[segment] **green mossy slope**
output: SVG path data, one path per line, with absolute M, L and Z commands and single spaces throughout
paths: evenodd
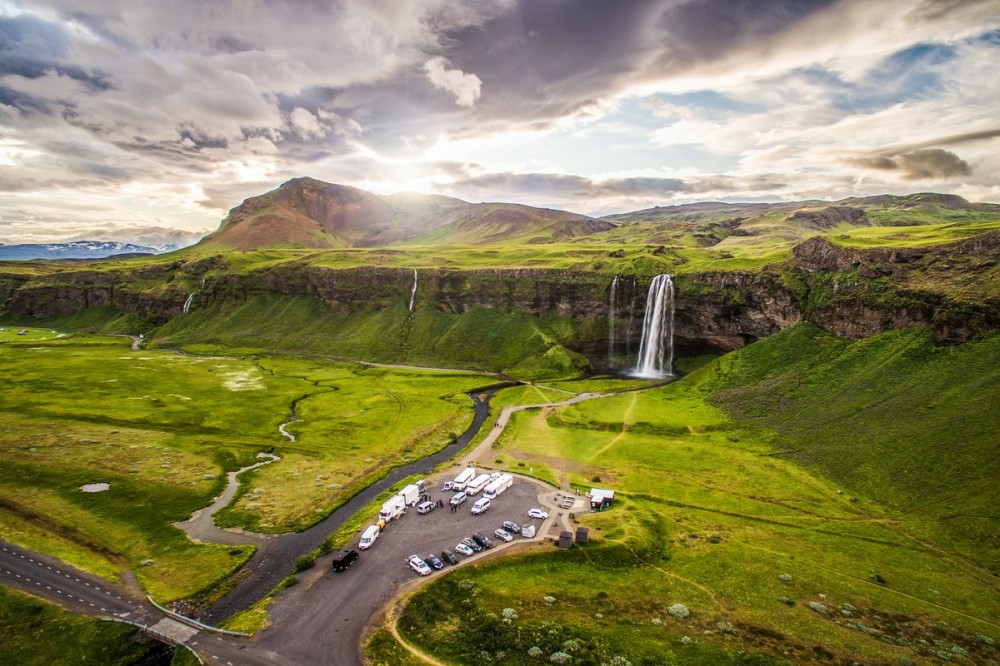
M 809 324 L 801 324 L 724 357 L 698 371 L 694 377 L 713 403 L 742 421 L 763 425 L 781 433 L 776 445 L 790 457 L 812 467 L 851 490 L 916 515 L 931 516 L 952 528 L 953 534 L 986 546 L 995 565 L 1000 542 L 995 528 L 1000 515 L 1000 460 L 997 435 L 1000 425 L 1000 335 L 954 347 L 936 347 L 925 329 L 908 329 L 854 342 L 836 338 Z

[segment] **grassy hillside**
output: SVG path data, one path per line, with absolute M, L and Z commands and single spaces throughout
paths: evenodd
M 243 302 L 195 310 L 189 315 L 175 319 L 157 331 L 155 343 L 160 346 L 241 349 L 245 352 L 283 351 L 292 353 L 330 356 L 335 358 L 503 371 L 522 378 L 575 376 L 586 364 L 586 360 L 558 344 L 556 330 L 566 335 L 568 323 L 557 320 L 542 321 L 521 313 L 480 308 L 461 314 L 444 313 L 422 303 L 413 314 L 401 303 L 389 304 L 382 308 L 350 313 L 332 313 L 310 297 L 254 296 Z M 253 348 L 246 348 L 247 341 L 252 341 Z
M 977 362 L 993 368 L 998 341 L 990 340 L 950 349 L 935 349 L 920 331 L 903 331 L 856 343 L 840 340 L 803 325 L 713 362 L 666 388 L 515 415 L 495 454 L 507 468 L 528 471 L 565 487 L 614 487 L 620 500 L 611 510 L 578 518 L 591 528 L 592 543 L 567 553 L 543 549 L 508 561 L 465 568 L 416 594 L 399 624 L 407 639 L 443 659 L 464 663 L 504 655 L 505 663 L 528 664 L 564 651 L 577 664 L 631 663 L 636 664 L 802 663 L 814 661 L 873 663 L 984 663 L 1000 657 L 995 644 L 1000 625 L 1000 594 L 992 574 L 996 520 L 994 378 L 986 369 L 982 383 L 969 368 Z M 931 420 L 913 419 L 922 403 L 936 413 Z M 788 448 L 793 433 L 804 439 L 793 452 Z M 857 442 L 873 442 L 868 452 L 856 452 Z
M 925 330 L 896 331 L 856 343 L 838 339 L 808 324 L 801 324 L 718 360 L 690 378 L 709 394 L 709 400 L 743 422 L 769 427 L 781 434 L 774 444 L 790 458 L 803 463 L 852 490 L 891 505 L 919 521 L 931 516 L 962 539 L 979 543 L 990 555 L 992 566 L 1000 570 L 1000 537 L 996 529 L 1000 515 L 1000 449 L 997 438 L 1000 422 L 1000 336 L 955 347 L 936 347 Z

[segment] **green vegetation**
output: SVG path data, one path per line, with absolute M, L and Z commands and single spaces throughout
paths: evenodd
M 610 511 L 579 517 L 591 530 L 591 543 L 568 552 L 544 552 L 472 567 L 435 582 L 414 597 L 399 624 L 406 638 L 433 655 L 463 663 L 505 650 L 508 663 L 535 663 L 528 651 L 537 646 L 543 660 L 562 648 L 576 664 L 601 664 L 616 658 L 634 663 L 765 663 L 822 658 L 896 663 L 935 654 L 941 645 L 984 661 L 1000 655 L 979 637 L 996 635 L 1000 610 L 991 574 L 996 524 L 993 443 L 996 339 L 949 349 L 933 348 L 922 331 L 902 331 L 851 344 L 802 325 L 705 365 L 691 375 L 663 388 L 516 415 L 497 450 L 507 464 L 521 462 L 564 487 L 611 487 L 620 499 Z M 977 360 L 990 369 L 979 376 L 969 368 Z M 901 474 L 926 469 L 908 480 Z M 940 468 L 942 479 L 929 479 Z
M 425 662 L 412 654 L 396 640 L 390 631 L 383 629 L 378 629 L 371 636 L 365 646 L 365 652 L 366 662 L 372 666 L 424 666 Z
M 0 586 L 0 663 L 22 666 L 76 666 L 80 665 L 111 666 L 136 664 L 152 652 L 160 649 L 158 644 L 140 645 L 127 640 L 137 631 L 134 627 L 118 623 L 104 622 L 70 613 L 57 606 Z
M 852 343 L 835 337 L 804 323 L 725 357 L 693 378 L 710 396 L 710 400 L 746 423 L 759 424 L 778 431 L 781 436 L 773 443 L 791 459 L 801 461 L 831 479 L 908 514 L 902 521 L 922 525 L 929 516 L 950 533 L 938 536 L 946 545 L 954 541 L 974 550 L 994 568 L 1000 568 L 1000 540 L 995 528 L 1000 515 L 1000 486 L 994 482 L 1000 471 L 1000 460 L 996 455 L 996 437 L 1000 424 L 1000 335 L 956 347 L 936 347 L 925 330 L 903 330 Z
M 450 441 L 449 432 L 462 432 L 471 418 L 470 401 L 461 392 L 493 380 L 484 376 L 336 365 L 316 360 L 272 357 L 249 359 L 129 350 L 129 340 L 80 334 L 66 337 L 35 329 L 22 336 L 10 330 L 0 333 L 0 376 L 5 388 L 0 397 L 0 535 L 111 579 L 124 569 L 134 570 L 143 586 L 161 602 L 203 593 L 245 563 L 253 549 L 192 544 L 173 524 L 210 503 L 224 485 L 225 473 L 251 463 L 260 450 L 274 450 L 283 460 L 246 474 L 236 502 L 219 517 L 219 523 L 282 532 L 314 523 L 390 467 L 440 449 Z M 291 419 L 293 403 L 299 420 L 286 427 L 298 440 L 293 443 L 279 433 L 278 425 Z M 106 492 L 85 493 L 79 489 L 88 483 L 109 483 Z

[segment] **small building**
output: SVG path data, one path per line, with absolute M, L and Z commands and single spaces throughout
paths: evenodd
M 582 526 L 578 526 L 576 530 L 576 544 L 587 544 L 589 537 L 589 528 Z
M 591 488 L 588 497 L 590 498 L 591 510 L 596 511 L 601 511 L 610 507 L 614 502 L 615 491 L 606 489 Z
M 573 544 L 573 533 L 567 530 L 563 530 L 565 531 L 561 531 L 557 544 L 558 547 L 563 548 L 571 548 Z

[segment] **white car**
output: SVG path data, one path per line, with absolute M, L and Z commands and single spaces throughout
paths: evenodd
M 529 518 L 538 519 L 545 519 L 548 517 L 548 513 L 539 508 L 531 508 L 528 513 Z
M 497 537 L 506 542 L 510 542 L 513 540 L 513 536 L 505 530 L 500 528 L 494 532 Z
M 474 515 L 480 515 L 484 513 L 489 509 L 491 504 L 491 500 L 487 498 L 481 498 L 475 502 L 470 512 Z
M 421 558 L 417 555 L 413 554 L 407 560 L 407 565 L 417 573 L 422 576 L 429 575 L 432 571 L 429 565 Z
M 475 551 L 470 547 L 464 543 L 459 542 L 461 543 L 457 544 L 454 550 L 464 555 L 469 556 L 473 555 Z

